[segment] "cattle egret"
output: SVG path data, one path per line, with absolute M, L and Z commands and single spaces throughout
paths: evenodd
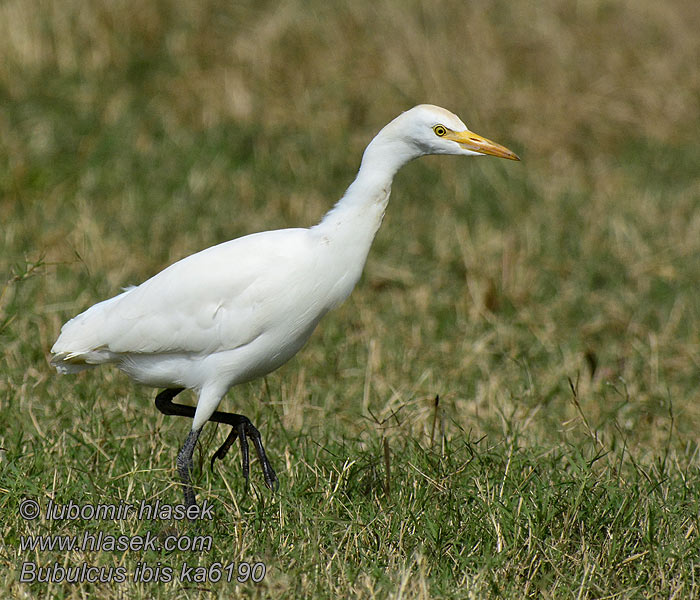
M 216 245 L 178 261 L 140 285 L 129 288 L 112 298 L 96 304 L 66 323 L 52 349 L 52 363 L 60 373 L 71 373 L 111 362 L 140 384 L 165 389 L 156 396 L 156 407 L 165 414 L 192 417 L 192 427 L 176 460 L 184 491 L 185 505 L 196 504 L 191 478 L 193 451 L 203 426 L 208 420 L 231 425 L 233 430 L 211 460 L 223 458 L 236 438 L 240 442 L 244 477 L 249 479 L 248 437 L 253 441 L 267 485 L 274 490 L 278 481 L 263 448 L 259 432 L 245 416 L 216 410 L 230 387 L 266 375 L 284 364 L 302 348 L 324 315 L 348 297 L 361 275 L 368 252 L 385 213 L 394 176 L 404 164 L 422 155 L 437 154 L 470 156 L 489 155 L 519 161 L 512 151 L 469 130 L 459 118 L 447 110 L 431 105 L 419 105 L 399 115 L 379 132 L 365 150 L 357 176 L 338 203 L 313 227 L 260 232 Z M 198 395 L 196 408 L 171 401 L 183 389 L 193 389 Z

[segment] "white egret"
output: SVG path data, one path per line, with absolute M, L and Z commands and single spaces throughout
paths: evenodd
M 278 480 L 265 454 L 259 432 L 245 416 L 216 410 L 227 391 L 233 386 L 266 375 L 284 364 L 302 348 L 323 316 L 346 299 L 360 278 L 370 246 L 382 221 L 395 173 L 410 160 L 429 154 L 464 155 L 491 155 L 513 160 L 520 160 L 511 150 L 471 132 L 455 114 L 433 105 L 419 105 L 399 115 L 379 132 L 365 150 L 357 176 L 338 203 L 314 226 L 257 233 L 216 245 L 178 261 L 140 285 L 93 306 L 66 323 L 52 349 L 52 363 L 60 373 L 69 373 L 111 362 L 140 384 L 164 388 L 156 397 L 156 407 L 165 414 L 192 417 L 192 427 L 176 460 L 187 506 L 196 504 L 191 482 L 192 455 L 203 425 L 209 420 L 232 425 L 232 431 L 211 460 L 223 457 L 237 437 L 241 446 L 244 477 L 248 480 L 249 466 L 247 436 L 254 442 L 267 485 L 274 490 Z M 198 394 L 196 408 L 171 402 L 175 395 L 187 387 Z

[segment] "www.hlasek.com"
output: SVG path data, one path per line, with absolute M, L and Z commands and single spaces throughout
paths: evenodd
M 263 562 L 213 563 L 208 566 L 190 566 L 187 562 L 174 566 L 160 562 L 154 565 L 139 561 L 130 577 L 125 567 L 97 566 L 84 562 L 76 566 L 66 566 L 63 560 L 43 567 L 32 561 L 26 561 L 21 564 L 20 583 L 45 582 L 59 583 L 100 582 L 122 583 L 129 579 L 141 583 L 158 582 L 167 583 L 175 579 L 184 583 L 249 582 L 259 583 L 266 576 L 266 566 Z M 144 535 L 110 535 L 98 530 L 75 535 L 24 535 L 20 537 L 20 551 L 25 552 L 47 551 L 60 552 L 109 552 L 174 551 L 203 553 L 211 550 L 213 542 L 212 535 L 169 535 L 164 537 L 148 532 Z M 41 515 L 48 521 L 115 521 L 129 519 L 156 521 L 160 520 L 213 519 L 212 506 L 205 501 L 202 507 L 143 502 L 132 504 L 121 502 L 117 504 L 77 504 L 71 501 L 66 504 L 56 504 L 50 499 L 44 512 L 36 500 L 24 498 L 19 507 L 20 516 L 27 521 L 33 521 Z

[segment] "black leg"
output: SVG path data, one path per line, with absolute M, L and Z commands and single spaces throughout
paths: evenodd
M 251 438 L 260 462 L 266 484 L 271 490 L 276 490 L 278 486 L 278 480 L 264 449 L 259 432 L 247 417 L 238 414 L 219 411 L 215 411 L 209 420 L 231 426 L 232 430 L 225 441 L 212 457 L 211 462 L 212 469 L 216 459 L 223 459 L 234 442 L 238 437 L 241 448 L 242 458 L 242 470 L 247 484 L 249 476 L 249 452 L 247 438 Z M 155 399 L 156 406 L 160 412 L 167 415 L 182 416 L 193 418 L 195 413 L 195 407 L 175 403 L 171 400 L 185 388 L 169 388 L 160 392 Z
M 191 430 L 182 448 L 178 454 L 177 461 L 177 467 L 184 489 L 184 504 L 188 507 L 196 504 L 195 494 L 191 484 L 192 459 L 195 446 L 202 428 L 195 430 Z
M 194 417 L 195 410 L 193 407 L 177 404 L 172 402 L 172 399 L 186 388 L 167 388 L 158 393 L 155 399 L 155 404 L 158 410 L 165 415 Z

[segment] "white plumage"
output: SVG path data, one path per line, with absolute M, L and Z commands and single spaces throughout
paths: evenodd
M 231 386 L 265 375 L 285 363 L 303 346 L 323 316 L 346 299 L 359 279 L 372 241 L 382 220 L 389 197 L 393 176 L 404 163 L 424 154 L 493 155 L 518 160 L 514 153 L 470 131 L 453 113 L 432 105 L 420 105 L 400 115 L 385 127 L 366 148 L 357 177 L 334 208 L 315 227 L 270 231 L 253 234 L 214 246 L 176 262 L 142 284 L 95 305 L 66 323 L 53 347 L 53 364 L 63 374 L 111 362 L 138 382 L 155 387 L 194 389 L 199 395 L 192 428 L 197 435 Z M 186 489 L 189 483 L 181 470 Z

